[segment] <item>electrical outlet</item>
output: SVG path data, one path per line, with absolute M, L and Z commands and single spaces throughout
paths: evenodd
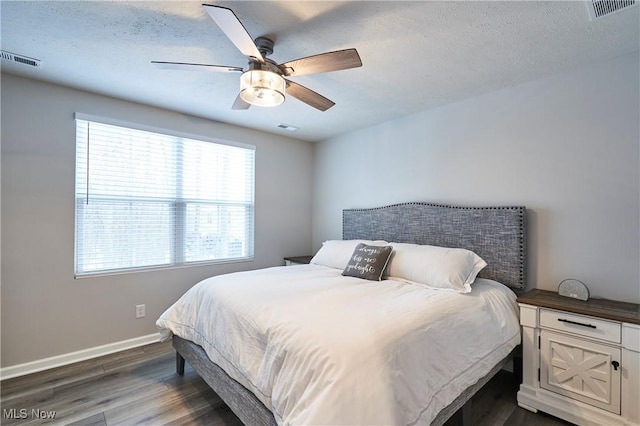
M 145 317 L 146 313 L 146 308 L 145 304 L 139 304 L 141 305 L 136 305 L 136 318 L 141 318 Z

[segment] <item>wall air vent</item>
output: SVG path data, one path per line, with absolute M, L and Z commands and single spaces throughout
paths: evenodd
M 1 50 L 0 55 L 1 59 L 4 60 L 18 63 L 34 67 L 41 67 L 41 61 L 37 59 L 28 57 L 21 55 L 15 54 L 7 51 Z
M 634 6 L 637 4 L 637 0 L 587 0 L 587 5 L 589 13 L 590 19 L 593 20 L 616 13 Z

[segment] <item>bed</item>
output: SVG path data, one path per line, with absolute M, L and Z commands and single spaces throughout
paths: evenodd
M 469 421 L 468 400 L 509 361 L 521 338 L 514 296 L 525 288 L 525 207 L 462 207 L 420 203 L 406 203 L 367 209 L 343 210 L 343 241 L 331 243 L 340 248 L 354 242 L 382 242 L 378 246 L 395 246 L 383 282 L 344 276 L 340 266 L 330 265 L 321 256 L 326 245 L 316 254 L 317 261 L 310 265 L 275 267 L 208 278 L 195 286 L 159 318 L 158 325 L 165 338 L 171 338 L 176 351 L 176 367 L 179 374 L 183 372 L 185 359 L 246 425 L 305 424 L 443 424 L 455 413 Z M 401 263 L 403 246 L 411 250 L 432 247 L 462 248 L 484 260 L 468 292 L 420 286 L 389 273 Z M 193 325 L 207 317 L 206 327 Z

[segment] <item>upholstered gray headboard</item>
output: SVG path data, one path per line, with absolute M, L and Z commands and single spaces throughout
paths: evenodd
M 522 206 L 506 207 L 460 207 L 416 202 L 398 204 L 375 208 L 343 210 L 343 239 L 379 239 L 389 241 L 471 249 L 489 264 L 480 272 L 479 277 L 496 280 L 506 285 L 519 294 L 523 292 L 525 287 L 526 245 L 526 208 Z

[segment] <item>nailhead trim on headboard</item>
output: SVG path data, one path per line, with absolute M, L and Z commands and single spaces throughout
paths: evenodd
M 478 276 L 495 280 L 510 287 L 517 293 L 522 293 L 526 285 L 526 208 L 522 206 L 468 207 L 417 202 L 409 202 L 373 208 L 349 209 L 343 210 L 343 239 L 379 239 L 391 242 L 423 244 L 465 248 L 473 251 L 483 258 L 488 264 Z

